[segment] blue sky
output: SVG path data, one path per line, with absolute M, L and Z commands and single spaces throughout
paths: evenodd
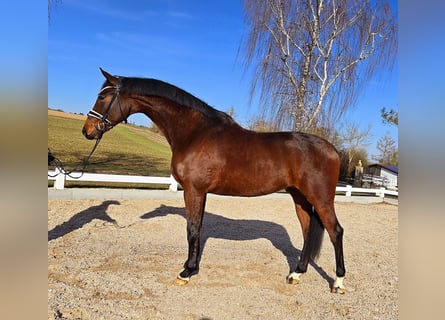
M 245 31 L 243 17 L 243 4 L 241 0 L 210 1 L 206 0 L 190 1 L 169 0 L 129 1 L 103 0 L 88 1 L 82 0 L 64 0 L 52 7 L 51 18 L 48 27 L 48 107 L 76 113 L 87 113 L 96 99 L 97 93 L 104 79 L 99 71 L 99 66 L 116 75 L 157 78 L 182 88 L 220 110 L 226 111 L 233 106 L 236 120 L 244 126 L 260 111 L 257 103 L 249 104 L 250 76 L 244 72 L 242 57 L 236 58 Z M 390 75 L 371 81 L 368 89 L 345 118 L 358 124 L 363 128 L 371 126 L 371 145 L 367 148 L 370 157 L 377 154 L 376 141 L 387 132 L 398 142 L 397 128 L 382 124 L 380 113 L 382 107 L 398 109 L 397 84 L 397 67 Z M 149 120 L 143 115 L 132 115 L 128 121 L 148 126 Z

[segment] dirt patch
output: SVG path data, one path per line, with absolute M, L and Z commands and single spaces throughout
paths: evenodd
M 187 253 L 185 212 L 183 200 L 48 200 L 48 319 L 316 319 L 398 319 L 398 207 L 384 203 L 372 204 L 336 203 L 337 216 L 345 230 L 344 245 L 347 274 L 344 282 L 347 289 L 346 295 L 331 294 L 329 288 L 335 276 L 333 248 L 327 235 L 318 261 L 310 265 L 300 284 L 295 286 L 284 283 L 290 268 L 295 268 L 302 245 L 301 230 L 290 199 L 238 198 L 221 199 L 208 199 L 202 237 L 203 249 L 200 271 L 186 287 L 177 286 L 173 283 L 185 260 Z

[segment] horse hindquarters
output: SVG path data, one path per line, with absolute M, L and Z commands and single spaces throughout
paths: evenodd
M 334 248 L 336 263 L 336 279 L 331 291 L 345 293 L 342 282 L 345 272 L 343 252 L 343 230 L 336 216 L 334 205 L 335 192 L 339 171 L 339 159 L 338 154 L 334 148 L 330 144 L 323 140 L 318 138 L 310 137 L 305 152 L 306 158 L 304 162 L 304 166 L 300 166 L 300 169 L 304 167 L 306 171 L 298 175 L 299 179 L 294 183 L 299 186 L 288 188 L 296 204 L 297 214 L 302 226 L 304 241 L 305 239 L 300 261 L 295 272 L 289 275 L 290 280 L 296 279 L 297 283 L 300 275 L 305 272 L 310 258 L 314 258 L 321 246 L 322 234 L 323 226 L 328 233 Z

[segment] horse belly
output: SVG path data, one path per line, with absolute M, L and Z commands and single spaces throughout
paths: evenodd
M 283 169 L 272 165 L 258 165 L 258 163 L 254 166 L 240 166 L 235 168 L 223 170 L 219 176 L 216 183 L 211 186 L 209 192 L 221 195 L 244 196 L 259 196 L 268 194 L 285 189 L 288 185 L 288 178 Z

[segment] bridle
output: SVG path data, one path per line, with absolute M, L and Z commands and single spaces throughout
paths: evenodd
M 56 167 L 58 168 L 58 172 L 53 175 L 48 174 L 49 177 L 55 177 L 60 174 L 64 174 L 65 176 L 69 176 L 76 179 L 80 178 L 83 174 L 90 158 L 98 146 L 104 132 L 116 126 L 108 119 L 109 112 L 115 100 L 117 99 L 119 106 L 119 108 L 124 118 L 125 123 L 127 123 L 127 118 L 123 113 L 118 97 L 120 92 L 120 81 L 116 86 L 106 86 L 99 91 L 98 96 L 99 96 L 105 91 L 109 89 L 114 89 L 114 92 L 112 98 L 107 107 L 103 115 L 93 109 L 88 112 L 87 116 L 95 118 L 99 120 L 95 126 L 96 129 L 99 133 L 99 137 L 96 142 L 93 148 L 87 157 L 77 166 L 74 169 L 68 170 L 65 169 L 63 163 L 59 159 L 52 155 L 51 151 L 48 147 L 48 164 L 52 163 Z M 72 175 L 77 169 L 81 168 L 80 176 L 76 177 Z
M 95 126 L 96 130 L 99 131 L 100 136 L 108 129 L 110 129 L 114 127 L 113 123 L 112 122 L 108 120 L 108 115 L 111 108 L 114 102 L 119 95 L 120 91 L 120 87 L 121 86 L 118 85 L 114 86 L 106 86 L 99 91 L 98 96 L 99 96 L 105 91 L 109 89 L 114 89 L 114 92 L 112 98 L 107 107 L 103 115 L 93 109 L 88 112 L 87 116 L 89 116 L 95 118 L 99 120 Z M 121 111 L 122 113 L 122 109 L 120 107 Z

